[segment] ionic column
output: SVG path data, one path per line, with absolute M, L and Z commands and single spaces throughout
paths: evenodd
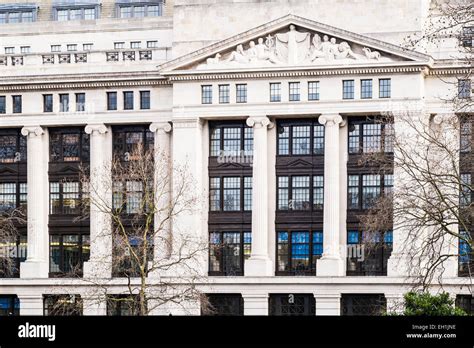
M 171 220 L 169 211 L 171 202 L 171 194 L 172 186 L 171 184 L 172 176 L 170 144 L 172 127 L 170 123 L 166 122 L 160 123 L 152 123 L 149 130 L 155 134 L 154 141 L 155 189 L 155 200 L 156 206 L 154 220 L 154 229 L 155 233 L 154 248 L 154 261 L 157 262 L 170 257 L 172 249 Z
M 97 278 L 111 278 L 112 274 L 112 243 L 111 216 L 108 212 L 112 207 L 112 195 L 111 162 L 112 156 L 111 135 L 107 127 L 103 124 L 94 124 L 85 126 L 85 132 L 90 135 L 90 213 L 90 257 L 89 261 L 84 263 L 84 277 Z
M 249 117 L 246 122 L 248 126 L 253 127 L 254 133 L 253 164 L 252 199 L 252 248 L 251 257 L 245 261 L 245 266 L 244 268 L 246 276 L 269 276 L 273 275 L 273 265 L 269 256 L 268 243 L 269 224 L 268 213 L 268 183 L 267 179 L 268 171 L 268 160 L 267 156 L 268 150 L 268 131 L 273 125 L 267 117 L 262 116 L 256 117 Z
M 340 201 L 340 158 L 341 154 L 340 143 L 339 128 L 345 124 L 342 118 L 339 114 L 328 114 L 319 116 L 319 122 L 325 126 L 324 187 L 324 194 L 323 251 L 322 258 L 318 260 L 316 270 L 318 276 L 344 276 L 344 261 L 341 255 L 340 234 L 340 212 L 341 208 Z
M 28 187 L 27 192 L 27 238 L 28 242 L 27 249 L 27 260 L 21 264 L 20 269 L 21 278 L 48 278 L 49 268 L 49 249 L 48 226 L 48 166 L 48 137 L 44 130 L 39 126 L 32 126 L 30 127 L 24 127 L 21 132 L 23 136 L 27 136 L 27 183 Z

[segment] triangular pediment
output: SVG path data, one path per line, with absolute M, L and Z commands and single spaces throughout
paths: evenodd
M 407 50 L 392 44 L 293 15 L 288 15 L 281 18 L 216 43 L 168 62 L 160 66 L 161 73 L 168 74 L 179 71 L 188 72 L 202 72 L 266 69 L 285 69 L 297 67 L 307 67 L 364 66 L 405 65 L 414 63 L 429 64 L 432 60 L 430 56 L 418 52 Z

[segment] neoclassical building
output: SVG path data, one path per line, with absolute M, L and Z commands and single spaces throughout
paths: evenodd
M 398 120 L 382 125 L 376 118 L 404 108 L 414 108 L 422 115 L 438 116 L 438 123 L 454 113 L 442 98 L 459 90 L 443 82 L 466 75 L 466 67 L 456 58 L 460 46 L 472 46 L 472 27 L 462 41 L 448 37 L 441 46 L 412 50 L 403 48 L 406 36 L 421 33 L 435 1 L 298 1 L 272 1 L 96 0 L 71 1 L 47 0 L 7 2 L 0 3 L 0 211 L 26 206 L 27 222 L 16 241 L 3 241 L 2 249 L 13 251 L 15 266 L 0 278 L 0 314 L 44 315 L 56 298 L 51 294 L 72 294 L 83 301 L 83 314 L 115 314 L 105 303 L 88 305 L 87 280 L 63 277 L 73 266 L 82 269 L 82 278 L 94 277 L 102 256 L 110 253 L 111 244 L 97 237 L 104 220 L 92 211 L 89 220 L 77 222 L 78 202 L 86 192 L 77 179 L 80 162 L 100 171 L 103 162 L 135 145 L 158 146 L 168 152 L 174 163 L 188 165 L 196 181 L 196 193 L 207 196 L 199 211 L 172 224 L 209 242 L 202 273 L 205 280 L 198 287 L 223 314 L 258 315 L 347 315 L 372 313 L 378 308 L 394 309 L 407 289 L 407 276 L 401 264 L 401 232 L 394 229 L 380 235 L 381 247 L 369 255 L 358 254 L 365 236 L 359 221 L 375 198 L 394 189 L 399 178 L 391 167 L 375 168 L 360 163 L 364 153 L 379 152 L 389 157 L 393 155 L 392 135 Z M 473 306 L 468 277 L 463 277 L 457 259 L 444 274 L 444 288 L 464 306 Z M 190 303 L 187 309 L 169 307 L 158 309 L 155 314 L 200 314 L 200 303 Z M 113 294 L 124 290 L 126 281 L 106 273 L 100 274 Z M 469 80 L 463 80 L 462 92 L 470 96 Z M 160 275 L 179 278 L 179 274 Z

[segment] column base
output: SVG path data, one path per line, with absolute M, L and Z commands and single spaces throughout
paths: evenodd
M 274 274 L 273 265 L 272 261 L 268 258 L 252 258 L 245 261 L 244 270 L 245 276 L 273 276 Z
M 21 262 L 20 267 L 20 278 L 49 278 L 49 263 L 46 261 L 30 261 Z
M 110 265 L 104 262 L 98 261 L 87 261 L 89 262 L 84 262 L 83 270 L 84 274 L 84 278 L 112 278 L 112 271 Z
M 407 277 L 409 276 L 408 267 L 407 261 L 408 261 L 406 257 L 400 254 L 392 254 L 388 260 L 387 261 L 387 276 L 396 277 Z
M 35 294 L 29 294 L 27 295 L 19 295 L 20 307 L 20 316 L 43 316 L 44 314 L 43 301 L 43 297 L 40 293 L 39 295 Z
M 107 303 L 105 298 L 84 298 L 83 301 L 83 315 L 88 316 L 106 316 L 107 314 Z
M 268 294 L 242 294 L 244 301 L 244 315 L 247 316 L 257 315 L 264 316 L 268 316 L 269 314 L 268 301 Z
M 316 272 L 317 276 L 345 276 L 345 267 L 344 260 L 339 257 L 324 257 L 324 255 L 321 259 L 317 260 Z

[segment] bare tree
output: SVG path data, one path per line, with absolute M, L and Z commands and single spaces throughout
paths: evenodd
M 12 277 L 19 273 L 19 268 L 18 270 L 19 263 L 18 261 L 21 255 L 18 255 L 19 249 L 17 245 L 20 236 L 19 227 L 26 225 L 26 217 L 23 209 L 19 208 L 14 208 L 0 212 L 0 278 L 7 278 Z
M 443 275 L 457 276 L 457 260 L 461 259 L 462 273 L 467 276 L 471 275 L 473 264 L 466 261 L 473 258 L 471 234 L 473 223 L 472 183 L 466 180 L 465 173 L 471 173 L 471 157 L 469 153 L 472 145 L 472 134 L 459 140 L 460 129 L 466 123 L 456 115 L 442 117 L 407 111 L 381 118 L 380 122 L 390 122 L 395 118 L 395 133 L 393 137 L 393 162 L 377 154 L 366 155 L 362 161 L 379 163 L 380 170 L 386 170 L 387 166 L 392 166 L 396 177 L 393 193 L 378 199 L 366 215 L 360 217 L 362 228 L 369 233 L 394 229 L 394 240 L 397 245 L 394 251 L 395 255 L 403 260 L 399 267 L 404 267 L 407 275 L 415 280 L 414 285 L 425 289 L 433 283 L 443 284 Z M 460 253 L 459 243 L 464 246 Z
M 107 298 L 109 308 L 114 308 L 130 315 L 149 315 L 155 308 L 169 305 L 184 306 L 190 301 L 206 303 L 196 285 L 203 281 L 202 272 L 202 260 L 207 248 L 207 241 L 203 241 L 201 236 L 193 235 L 188 231 L 181 231 L 179 225 L 175 223 L 178 217 L 191 215 L 199 209 L 201 197 L 197 195 L 193 177 L 187 166 L 173 163 L 168 154 L 162 152 L 158 149 L 150 150 L 138 147 L 132 152 L 126 154 L 125 158 L 116 156 L 112 160 L 111 166 L 102 171 L 113 175 L 101 178 L 113 196 L 112 200 L 92 194 L 99 189 L 91 184 L 90 175 L 87 170 L 82 170 L 80 180 L 84 187 L 89 187 L 90 196 L 82 203 L 95 207 L 110 220 L 112 244 L 112 271 L 114 277 L 127 279 L 126 291 L 118 294 L 110 290 L 112 281 L 104 283 L 102 278 L 100 283 L 90 279 L 84 279 L 94 283 L 98 297 Z M 86 214 L 80 218 L 88 218 Z

